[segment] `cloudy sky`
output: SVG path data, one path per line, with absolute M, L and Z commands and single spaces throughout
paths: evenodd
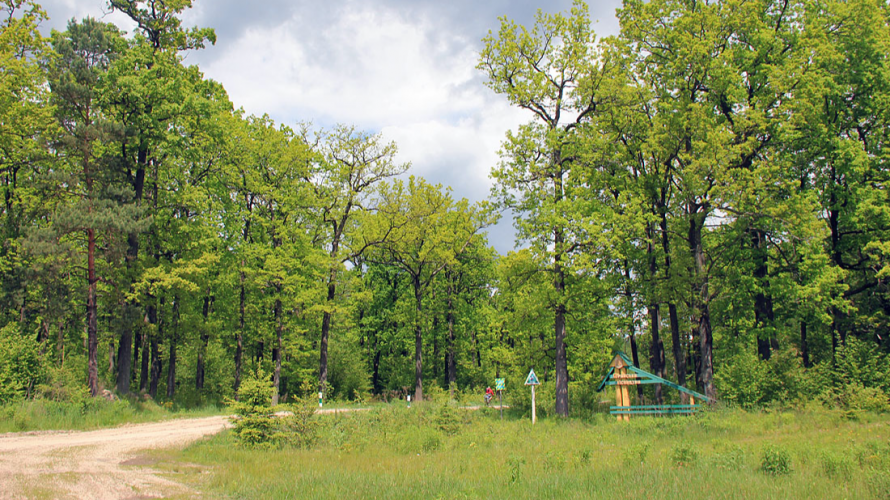
M 455 197 L 465 197 L 474 202 L 487 198 L 491 182 L 487 175 L 498 159 L 497 152 L 506 132 L 531 118 L 524 112 L 511 108 L 504 98 L 485 88 L 483 76 L 475 67 L 482 40 L 489 30 L 498 31 L 500 15 L 530 26 L 538 8 L 551 12 L 569 10 L 572 0 L 325 0 L 194 0 L 194 8 L 182 15 L 186 26 L 214 27 L 218 40 L 216 45 L 187 55 L 185 63 L 198 65 L 206 76 L 223 83 L 235 105 L 250 114 L 267 114 L 284 125 L 307 121 L 324 128 L 340 122 L 381 134 L 398 143 L 401 161 L 411 161 L 411 173 L 453 188 Z M 107 15 L 106 0 L 37 0 L 51 17 L 44 27 L 63 30 L 69 18 L 100 17 L 129 31 L 133 26 L 118 14 Z M 590 3 L 591 18 L 598 23 L 593 28 L 601 36 L 618 33 L 614 13 L 621 0 L 604 0 Z M 505 220 L 489 231 L 489 240 L 502 254 L 514 247 L 511 220 Z

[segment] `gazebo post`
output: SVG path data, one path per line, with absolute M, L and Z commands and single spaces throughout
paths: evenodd
M 616 399 L 616 406 L 625 406 L 624 399 L 623 401 L 622 386 L 620 385 L 615 385 Z M 620 413 L 616 415 L 618 421 L 622 421 L 624 416 Z M 616 370 L 616 374 L 620 374 L 623 370 L 621 369 Z
M 631 407 L 631 402 L 628 387 L 625 381 L 625 384 L 621 385 L 621 389 L 623 394 L 624 406 Z M 630 414 L 623 414 L 624 421 L 630 421 Z M 622 369 L 622 371 L 625 375 L 627 373 L 627 369 Z

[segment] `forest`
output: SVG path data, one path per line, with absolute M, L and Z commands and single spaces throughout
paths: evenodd
M 621 34 L 599 39 L 583 1 L 563 13 L 540 12 L 529 27 L 503 17 L 483 41 L 476 65 L 491 90 L 528 114 L 529 122 L 507 133 L 491 175 L 494 185 L 489 200 L 474 204 L 414 174 L 383 135 L 346 124 L 324 128 L 248 115 L 230 100 L 223 86 L 185 63 L 183 54 L 217 42 L 213 28 L 183 26 L 181 19 L 192 0 L 108 0 L 108 8 L 130 17 L 134 32 L 91 18 L 70 21 L 65 32 L 40 33 L 48 14 L 33 0 L 2 0 L 0 17 L 0 404 L 38 398 L 65 400 L 82 393 L 131 395 L 188 406 L 231 399 L 249 374 L 265 373 L 275 386 L 274 401 L 321 391 L 326 400 L 426 399 L 433 393 L 477 392 L 500 377 L 516 392 L 532 367 L 541 379 L 544 410 L 563 417 L 597 411 L 596 385 L 616 351 L 627 351 L 636 365 L 729 405 L 745 407 L 815 401 L 834 406 L 887 400 L 890 387 L 890 154 L 883 149 L 890 117 L 890 7 L 880 0 L 626 0 L 617 12 Z M 486 231 L 503 216 L 513 217 L 517 249 L 501 256 L 488 242 Z M 639 395 L 653 403 L 679 398 L 654 386 Z

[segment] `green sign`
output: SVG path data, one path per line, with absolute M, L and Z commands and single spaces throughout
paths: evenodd
M 540 381 L 539 383 L 537 376 L 535 374 L 533 369 L 531 369 L 525 382 L 525 385 L 540 385 Z
M 505 379 L 503 378 L 498 378 L 495 380 L 496 384 L 496 390 L 501 391 L 505 390 Z

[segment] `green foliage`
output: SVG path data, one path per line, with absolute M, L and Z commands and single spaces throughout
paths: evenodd
M 234 435 L 241 446 L 269 447 L 275 445 L 273 438 L 277 431 L 274 411 L 271 404 L 274 388 L 261 369 L 256 375 L 246 378 L 239 388 L 236 400 L 230 402 L 229 406 L 233 414 Z
M 392 414 L 418 451 L 434 453 L 465 434 L 469 424 L 446 404 L 453 397 L 477 404 L 496 374 L 508 378 L 508 415 L 530 417 L 529 390 L 520 384 L 530 366 L 547 381 L 537 392 L 540 418 L 568 411 L 593 423 L 604 419 L 606 397 L 593 391 L 614 348 L 634 335 L 644 360 L 671 379 L 686 367 L 705 367 L 683 383 L 699 379 L 729 407 L 782 409 L 827 405 L 850 419 L 871 420 L 890 408 L 890 318 L 887 313 L 890 211 L 886 151 L 890 95 L 888 5 L 877 0 L 689 3 L 676 0 L 627 1 L 618 12 L 622 30 L 615 37 L 597 40 L 586 4 L 578 0 L 564 13 L 538 13 L 528 28 L 506 18 L 484 39 L 477 63 L 489 87 L 532 118 L 505 138 L 490 203 L 454 199 L 449 188 L 407 175 L 396 144 L 346 125 L 315 133 L 308 126 L 288 127 L 234 110 L 223 88 L 183 61 L 183 52 L 215 42 L 213 30 L 183 27 L 182 17 L 193 1 L 112 0 L 110 7 L 135 21 L 134 38 L 107 23 L 85 18 L 44 39 L 38 27 L 48 15 L 30 0 L 7 0 L 0 8 L 0 246 L 0 404 L 38 398 L 67 406 L 63 414 L 102 412 L 83 392 L 86 373 L 94 391 L 116 385 L 123 398 L 136 391 L 143 366 L 125 366 L 135 352 L 148 363 L 144 390 L 174 407 L 218 402 L 233 394 L 242 374 L 260 368 L 271 374 L 274 396 L 294 398 L 298 387 L 320 374 L 327 399 L 391 399 L 421 388 L 434 409 L 417 408 L 418 422 Z M 245 395 L 255 399 L 234 435 L 245 444 L 310 446 L 315 419 L 296 409 L 294 420 L 272 418 L 265 385 L 252 382 Z M 498 257 L 479 230 L 497 220 L 493 207 L 513 209 L 519 239 L 529 247 Z M 728 420 L 719 409 L 691 420 L 700 428 L 725 433 Z M 656 434 L 679 424 L 643 420 L 626 428 Z M 100 361 L 99 351 L 117 347 L 112 366 Z M 797 425 L 792 417 L 776 413 L 776 427 Z M 556 470 L 569 462 L 555 453 L 546 465 Z M 727 450 L 727 464 L 743 456 Z
M 238 391 L 238 399 L 229 403 L 229 407 L 233 414 L 233 433 L 239 445 L 250 448 L 271 448 L 284 446 L 307 447 L 312 445 L 316 438 L 316 424 L 312 419 L 316 409 L 309 399 L 297 399 L 296 404 L 272 406 L 272 399 L 274 388 L 272 381 L 260 369 L 256 374 L 248 377 L 243 381 Z M 276 414 L 276 411 L 288 412 L 284 414 Z
M 333 339 L 329 346 L 330 359 L 329 366 L 329 380 L 328 397 L 344 400 L 355 400 L 357 395 L 369 394 L 371 387 L 369 377 L 358 347 L 345 337 Z
M 865 411 L 881 413 L 890 411 L 890 402 L 886 393 L 876 388 L 868 388 L 854 383 L 845 386 L 838 391 L 834 393 L 834 401 L 838 407 L 846 411 L 846 415 L 851 418 L 855 418 Z
M 760 470 L 765 473 L 771 475 L 784 475 L 789 474 L 792 470 L 791 457 L 789 453 L 784 447 L 776 445 L 767 445 L 763 450 L 761 459 Z
M 86 367 L 86 359 L 82 356 L 72 356 L 64 365 L 48 367 L 46 381 L 37 387 L 41 398 L 59 402 L 68 402 L 76 404 L 85 404 L 90 397 L 89 387 L 84 382 L 83 373 Z
M 755 354 L 749 350 L 744 350 L 733 357 L 724 359 L 714 377 L 722 400 L 748 408 L 760 403 L 764 399 L 763 385 L 767 378 L 769 371 L 767 363 L 759 360 Z
M 45 366 L 40 357 L 39 352 L 40 347 L 32 336 L 21 334 L 17 324 L 11 323 L 0 329 L 0 405 L 21 400 L 34 394 L 36 385 L 42 382 L 45 375 Z

